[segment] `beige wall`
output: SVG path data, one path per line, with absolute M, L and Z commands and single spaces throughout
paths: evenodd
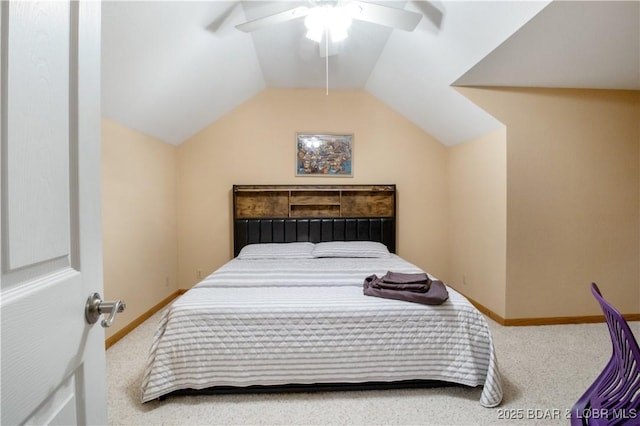
M 127 304 L 127 308 L 107 331 L 108 338 L 177 290 L 176 147 L 122 126 L 112 121 L 102 119 L 102 161 L 103 173 L 102 192 L 103 206 L 104 300 L 123 299 Z
M 450 244 L 449 261 L 450 278 L 448 284 L 502 317 L 506 316 L 506 198 L 507 176 L 506 149 L 506 129 L 502 128 L 472 141 L 448 148 L 448 190 L 450 209 L 449 238 Z
M 589 282 L 596 281 L 606 297 L 624 313 L 640 312 L 639 237 L 639 192 L 640 92 L 624 91 L 488 88 L 465 88 L 460 91 L 507 125 L 507 275 L 506 318 L 521 318 L 594 315 L 601 313 L 589 291 Z
M 181 288 L 190 288 L 198 281 L 197 270 L 205 276 L 231 258 L 231 189 L 233 184 L 299 184 L 396 183 L 398 193 L 398 253 L 444 279 L 448 278 L 448 221 L 446 159 L 446 149 L 436 140 L 366 92 L 330 90 L 328 97 L 323 90 L 267 89 L 182 144 L 178 149 L 179 283 Z M 295 132 L 354 133 L 354 178 L 325 178 L 295 177 Z

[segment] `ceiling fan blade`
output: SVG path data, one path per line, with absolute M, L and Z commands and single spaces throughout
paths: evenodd
M 416 13 L 404 10 L 381 5 L 358 1 L 354 1 L 349 4 L 356 6 L 352 16 L 353 19 L 364 21 L 406 31 L 413 31 L 422 18 L 421 14 Z
M 207 30 L 215 34 L 229 18 L 234 10 L 240 3 L 237 1 L 231 3 L 223 9 L 221 13 L 208 25 L 206 27 Z
M 414 0 L 413 3 L 431 23 L 435 28 L 435 29 L 439 30 L 442 24 L 443 18 L 444 16 L 442 11 L 429 1 L 418 0 Z
M 245 32 L 250 32 L 264 28 L 273 25 L 282 23 L 306 16 L 309 12 L 309 8 L 305 6 L 301 6 L 285 11 L 253 20 L 237 25 L 236 28 Z

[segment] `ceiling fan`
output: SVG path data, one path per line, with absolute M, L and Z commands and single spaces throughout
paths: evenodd
M 363 1 L 353 0 L 309 0 L 309 6 L 298 6 L 285 11 L 262 17 L 237 25 L 236 28 L 245 32 L 251 32 L 297 19 L 305 18 L 305 24 L 308 30 L 307 38 L 320 42 L 324 35 L 326 40 L 330 34 L 332 42 L 337 42 L 347 37 L 347 32 L 352 20 L 359 20 L 406 31 L 413 31 L 421 20 L 422 14 Z

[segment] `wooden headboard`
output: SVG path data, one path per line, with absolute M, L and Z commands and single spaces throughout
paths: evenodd
M 282 242 L 299 242 L 352 241 L 363 240 L 380 242 L 386 245 L 391 253 L 396 253 L 396 202 L 395 185 L 233 185 L 234 257 L 245 245 L 257 243 Z

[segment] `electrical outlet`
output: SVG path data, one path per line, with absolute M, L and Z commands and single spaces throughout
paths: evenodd
M 199 269 L 196 271 L 196 275 L 198 279 L 202 279 L 203 277 L 203 273 L 201 269 Z

